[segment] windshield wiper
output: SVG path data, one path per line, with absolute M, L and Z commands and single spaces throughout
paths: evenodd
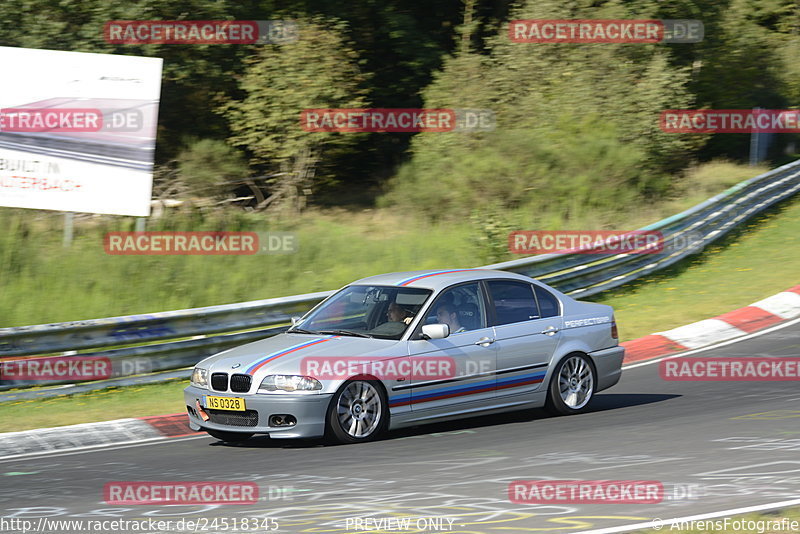
M 373 336 L 368 334 L 346 330 L 338 329 L 340 330 L 325 330 L 319 331 L 319 333 L 326 334 L 340 335 L 344 335 L 360 337 L 369 338 L 373 338 Z
M 315 335 L 321 333 L 314 331 L 301 328 L 293 327 L 285 331 L 288 333 L 293 333 L 310 334 Z

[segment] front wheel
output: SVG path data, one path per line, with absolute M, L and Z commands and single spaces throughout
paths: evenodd
M 213 430 L 205 430 L 209 435 L 221 441 L 231 443 L 236 443 L 245 441 L 252 437 L 254 433 L 246 433 L 232 432 Z
M 588 357 L 581 354 L 573 354 L 561 360 L 557 365 L 552 376 L 548 390 L 546 409 L 557 415 L 571 415 L 586 411 L 596 389 L 596 371 Z
M 360 380 L 347 381 L 333 397 L 327 413 L 327 424 L 333 438 L 337 441 L 343 443 L 353 443 L 370 441 L 376 437 L 386 428 L 388 421 L 388 404 L 382 389 L 376 381 Z

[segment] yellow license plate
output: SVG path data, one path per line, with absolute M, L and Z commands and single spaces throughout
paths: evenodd
M 236 411 L 246 411 L 245 402 L 243 398 L 208 396 L 207 396 L 205 398 L 205 407 L 212 409 Z

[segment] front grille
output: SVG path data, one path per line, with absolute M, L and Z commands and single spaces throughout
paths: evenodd
M 228 385 L 228 377 L 227 373 L 213 373 L 211 377 L 211 385 L 213 390 L 220 391 L 227 391 Z
M 244 393 L 249 392 L 251 385 L 252 378 L 250 375 L 240 374 L 232 374 L 230 380 L 230 388 L 232 392 Z
M 231 426 L 253 427 L 258 425 L 258 412 L 254 410 L 247 410 L 243 412 L 234 412 L 222 410 L 206 409 L 206 411 L 210 418 L 209 421 L 216 424 Z

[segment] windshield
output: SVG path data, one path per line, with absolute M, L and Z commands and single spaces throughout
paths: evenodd
M 345 288 L 325 301 L 322 305 L 303 320 L 292 327 L 288 332 L 311 333 L 323 333 L 352 336 L 399 340 L 431 294 L 430 290 L 414 288 L 387 286 L 354 285 Z

